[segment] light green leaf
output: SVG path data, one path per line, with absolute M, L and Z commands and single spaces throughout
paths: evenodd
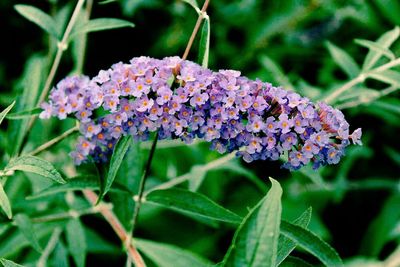
M 12 212 L 9 200 L 4 190 L 3 186 L 0 181 L 0 205 L 3 210 L 9 219 L 13 218 L 12 217 Z
M 207 173 L 207 169 L 206 171 L 201 165 L 196 165 L 192 167 L 189 174 L 191 177 L 189 180 L 189 190 L 193 191 L 197 191 L 201 185 L 205 178 Z
M 25 266 L 16 263 L 12 261 L 2 258 L 0 258 L 0 263 L 5 267 L 23 267 Z
M 125 27 L 132 27 L 136 26 L 132 23 L 128 21 L 114 18 L 96 18 L 98 19 L 94 19 L 90 20 L 79 28 L 75 28 L 71 34 L 70 40 L 71 39 L 72 39 L 77 35 L 84 33 L 86 33 L 100 31 L 113 29 Z
M 19 213 L 21 214 L 17 214 L 14 218 L 14 220 L 16 223 L 21 232 L 34 249 L 39 252 L 42 252 L 42 248 L 36 236 L 35 231 L 29 217 L 27 215 L 23 214 Z
M 100 5 L 104 5 L 115 2 L 118 2 L 120 0 L 105 0 L 97 3 Z
M 41 113 L 42 109 L 40 108 L 34 108 L 36 109 L 29 110 L 13 113 L 8 114 L 6 117 L 7 119 L 12 120 L 16 120 L 28 118 L 34 116 L 35 116 Z
M 207 260 L 191 252 L 175 246 L 170 244 L 160 243 L 142 239 L 135 238 L 133 242 L 135 246 L 149 258 L 156 266 L 161 267 L 172 267 L 170 266 L 179 267 L 203 267 L 212 266 L 213 264 Z
M 132 137 L 130 136 L 127 136 L 120 138 L 116 145 L 115 146 L 110 162 L 110 167 L 108 172 L 106 178 L 105 184 L 100 193 L 99 201 L 101 200 L 110 189 L 112 185 L 117 174 L 119 168 L 122 162 L 124 157 L 130 146 L 132 142 Z
M 400 72 L 390 70 L 386 70 L 384 71 L 376 72 L 372 72 L 368 74 L 368 77 L 371 78 L 390 84 L 397 87 L 400 87 Z
M 396 98 L 387 98 L 385 99 L 381 99 L 373 102 L 368 106 L 371 107 L 375 107 L 381 110 L 388 111 L 397 115 L 400 115 L 400 100 L 399 100 Z
M 24 155 L 17 158 L 12 159 L 8 164 L 5 169 L 6 173 L 8 171 L 18 170 L 38 174 L 47 178 L 51 179 L 56 182 L 63 184 L 66 183 L 64 179 L 61 176 L 59 172 L 55 169 L 51 163 L 47 161 L 37 157 L 26 155 Z
M 326 41 L 326 45 L 333 59 L 338 65 L 350 78 L 354 78 L 355 77 L 360 73 L 360 69 L 358 65 L 352 57 L 345 51 L 332 43 Z
M 289 255 L 295 248 L 297 244 L 295 242 L 288 238 L 280 234 L 279 239 L 278 245 L 277 262 L 277 266 L 281 264 Z M 311 219 L 312 210 L 310 206 L 300 217 L 298 217 L 293 223 L 296 225 L 300 226 L 304 228 L 307 228 L 309 223 Z
M 377 45 L 384 48 L 389 48 L 393 42 L 397 40 L 400 34 L 400 29 L 397 25 L 394 29 L 383 34 L 376 42 Z M 383 53 L 374 50 L 370 50 L 365 59 L 363 65 L 362 69 L 364 73 L 365 72 L 369 70 L 373 67 L 374 67 L 377 62 L 381 57 Z
M 234 213 L 224 208 L 208 198 L 204 195 L 186 190 L 173 188 L 173 189 L 160 190 L 156 190 L 149 193 L 146 197 L 146 202 L 150 202 L 176 211 L 214 220 L 226 222 L 236 224 L 240 223 L 241 217 Z
M 200 9 L 196 0 L 181 0 L 187 3 L 193 7 L 196 11 L 198 14 L 200 11 Z
M 67 223 L 66 230 L 66 236 L 69 250 L 75 262 L 78 267 L 85 267 L 85 261 L 86 257 L 87 247 L 84 229 L 79 219 L 72 219 Z
M 210 20 L 208 16 L 203 20 L 203 24 L 202 28 L 200 41 L 199 48 L 198 62 L 205 68 L 209 67 L 208 66 L 209 58 L 210 37 Z
M 359 45 L 367 48 L 374 51 L 378 52 L 392 60 L 395 59 L 395 55 L 388 49 L 384 47 L 383 47 L 376 43 L 368 40 L 359 39 L 355 39 L 355 43 L 359 44 Z
M 327 266 L 334 266 L 338 267 L 343 265 L 342 261 L 336 251 L 330 246 L 310 231 L 299 226 L 282 220 L 281 225 L 281 233 L 288 238 L 297 243 L 302 248 L 316 257 L 324 264 Z
M 12 109 L 15 104 L 15 101 L 13 101 L 9 106 L 0 113 L 0 125 L 4 119 L 9 111 Z
M 100 190 L 100 185 L 99 180 L 94 176 L 79 176 L 74 178 L 68 179 L 65 184 L 55 184 L 38 192 L 33 195 L 26 197 L 30 200 L 48 196 L 62 192 L 74 191 L 87 190 L 85 189 L 94 190 Z M 118 183 L 114 183 L 112 188 L 110 188 L 110 192 L 111 191 L 133 195 L 133 194 L 129 189 L 122 185 Z
M 222 266 L 272 267 L 276 265 L 278 243 L 279 231 L 281 216 L 281 201 L 282 189 L 278 182 L 270 177 L 272 186 L 267 194 L 250 212 L 244 219 L 236 231 L 232 242 L 230 248 L 225 257 Z
M 60 34 L 58 33 L 54 19 L 47 14 L 41 10 L 33 6 L 20 4 L 14 6 L 17 12 L 30 21 L 34 23 L 44 30 L 48 33 L 56 38 L 58 38 Z
M 312 265 L 299 258 L 291 256 L 290 256 L 285 259 L 285 261 L 279 266 L 284 267 L 312 267 Z
M 397 0 L 375 0 L 373 1 L 381 12 L 380 13 L 387 19 L 395 25 L 400 25 L 400 17 L 397 15 L 400 14 L 400 2 Z

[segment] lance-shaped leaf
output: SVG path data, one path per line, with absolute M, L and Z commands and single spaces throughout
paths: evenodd
M 128 21 L 120 19 L 112 18 L 96 18 L 98 19 L 93 19 L 84 24 L 79 27 L 74 29 L 71 35 L 70 39 L 79 34 L 93 32 L 107 30 L 125 27 L 132 27 L 136 26 L 132 23 Z
M 5 213 L 8 218 L 11 219 L 12 217 L 12 212 L 9 200 L 4 190 L 3 186 L 0 181 L 0 206 Z
M 70 219 L 66 227 L 66 234 L 68 245 L 69 250 L 75 262 L 78 267 L 82 267 L 85 266 L 85 261 L 86 257 L 87 247 L 84 229 L 81 223 L 78 219 Z
M 40 158 L 28 155 L 24 155 L 17 158 L 12 159 L 5 168 L 5 172 L 9 171 L 18 170 L 26 172 L 34 173 L 53 180 L 54 181 L 63 184 L 65 183 L 65 181 L 51 163 L 47 161 Z
M 23 266 L 12 261 L 2 258 L 0 258 L 0 263 L 5 267 L 23 267 Z
M 327 266 L 343 266 L 341 259 L 335 250 L 325 242 L 317 236 L 308 230 L 303 228 L 300 226 L 284 221 L 281 221 L 281 233 L 298 244 L 298 245 L 311 254 L 318 258 L 321 262 Z
M 30 21 L 34 23 L 51 35 L 58 39 L 59 35 L 59 34 L 56 27 L 56 24 L 53 18 L 41 10 L 33 6 L 20 4 L 14 6 L 17 12 Z
M 355 43 L 356 43 L 361 46 L 365 47 L 369 49 L 380 53 L 388 58 L 392 60 L 395 59 L 395 55 L 388 49 L 384 47 L 381 46 L 375 42 L 367 40 L 359 39 L 355 39 Z
M 1 124 L 8 112 L 12 109 L 15 104 L 15 101 L 13 101 L 9 106 L 0 113 L 0 124 Z
M 187 3 L 193 7 L 196 11 L 198 14 L 200 11 L 200 9 L 196 0 L 181 0 Z
M 15 120 L 28 118 L 34 116 L 35 116 L 41 113 L 43 109 L 39 108 L 34 108 L 36 109 L 28 110 L 9 114 L 5 117 L 10 120 Z
M 282 263 L 282 261 L 286 259 L 289 255 L 295 248 L 297 244 L 297 243 L 288 238 L 283 235 L 280 235 L 279 240 L 278 246 L 277 261 L 277 266 Z M 293 222 L 296 225 L 300 226 L 306 229 L 311 219 L 312 209 L 308 208 L 304 213 Z
M 110 162 L 110 167 L 108 172 L 106 178 L 104 185 L 102 188 L 100 195 L 99 200 L 100 201 L 110 189 L 114 181 L 117 174 L 119 168 L 122 162 L 124 157 L 130 146 L 132 141 L 132 137 L 130 136 L 126 136 L 121 138 L 120 138 L 116 145 L 115 146 Z
M 206 16 L 203 22 L 199 47 L 199 58 L 198 62 L 201 63 L 202 66 L 206 68 L 208 67 L 209 56 L 210 38 L 210 20 L 208 16 Z
M 347 52 L 335 45 L 329 42 L 326 42 L 326 45 L 333 59 L 338 65 L 350 78 L 354 78 L 355 77 L 360 73 L 360 69 L 356 62 L 355 61 Z
M 135 238 L 133 242 L 136 247 L 142 252 L 152 261 L 159 267 L 168 267 L 172 266 L 177 267 L 203 267 L 212 266 L 213 264 L 207 260 L 191 252 L 175 246 L 173 245 Z
M 376 72 L 370 72 L 372 73 L 368 74 L 368 77 L 390 84 L 396 87 L 400 87 L 400 72 L 389 70 L 384 70 L 386 71 Z
M 150 202 L 176 211 L 209 219 L 231 223 L 236 224 L 240 223 L 242 218 L 236 214 L 224 208 L 208 198 L 204 195 L 186 190 L 180 189 L 168 189 L 164 190 L 156 190 L 149 193 L 146 197 L 146 202 Z
M 282 189 L 278 182 L 270 177 L 272 186 L 267 194 L 251 211 L 242 222 L 235 233 L 231 246 L 221 265 L 226 266 L 271 267 L 276 265 L 279 231 L 281 216 L 281 201 Z
M 42 252 L 42 248 L 37 238 L 33 225 L 30 220 L 29 217 L 24 214 L 17 214 L 14 219 L 18 227 L 27 240 L 36 251 L 41 252 Z

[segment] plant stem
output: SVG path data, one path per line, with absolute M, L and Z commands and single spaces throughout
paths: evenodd
M 53 232 L 48 242 L 48 243 L 39 259 L 36 266 L 39 267 L 46 267 L 46 263 L 51 253 L 54 249 L 57 244 L 57 243 L 62 232 L 63 231 L 59 228 L 56 228 Z
M 103 207 L 104 208 L 99 208 L 99 211 L 110 225 L 118 236 L 127 249 L 128 254 L 133 262 L 134 262 L 136 267 L 144 267 L 146 266 L 140 254 L 132 244 L 130 235 L 124 228 L 121 223 L 115 215 L 111 210 Z M 84 190 L 83 193 L 86 198 L 92 205 L 96 204 L 98 198 L 97 194 L 89 190 Z
M 144 196 L 155 190 L 165 189 L 170 188 L 177 185 L 182 183 L 190 179 L 191 177 L 190 172 L 188 172 L 169 181 L 154 187 L 144 193 Z M 213 169 L 226 163 L 235 158 L 236 151 L 225 156 L 212 161 L 201 167 L 204 171 L 207 171 Z
M 158 137 L 159 132 L 157 131 L 155 138 L 153 141 L 147 162 L 146 167 L 140 181 L 139 190 L 138 194 L 135 200 L 136 204 L 135 203 L 135 208 L 132 220 L 132 228 L 130 238 L 132 237 L 138 218 L 139 213 L 141 207 L 145 184 L 150 170 L 153 157 L 156 148 Z M 199 30 L 201 23 L 202 19 L 206 16 L 206 11 L 209 4 L 210 0 L 205 0 L 194 28 L 182 58 L 182 59 L 186 59 L 189 53 L 192 46 L 194 40 Z
M 61 41 L 57 45 L 57 51 L 51 68 L 43 89 L 38 101 L 38 105 L 44 101 L 52 84 L 57 70 L 60 64 L 61 59 L 64 51 L 68 48 L 68 39 L 78 17 L 80 11 L 85 1 L 86 0 L 78 0 L 77 4 L 74 10 L 70 20 L 64 33 Z M 24 134 L 24 138 L 23 144 L 25 143 L 28 135 L 33 126 L 35 121 L 37 117 L 32 117 L 29 121 L 26 130 Z M 22 145 L 19 154 L 20 154 L 23 146 Z
M 158 139 L 158 130 L 152 144 L 152 146 L 150 150 L 149 155 L 145 169 L 140 180 L 139 189 L 137 197 L 137 200 L 135 204 L 135 208 L 132 221 L 131 235 L 129 236 L 132 237 L 134 232 L 134 231 L 138 217 L 139 212 L 141 207 L 144 190 L 145 183 L 147 179 L 151 167 L 151 163 L 153 158 L 157 143 Z
M 78 128 L 80 127 L 76 126 L 66 131 L 60 135 L 52 139 L 38 147 L 32 151 L 27 153 L 28 154 L 33 156 L 34 155 L 38 154 L 47 149 L 60 142 L 67 137 L 80 129 Z
M 182 57 L 182 59 L 186 60 L 193 44 L 195 38 L 198 32 L 201 25 L 201 23 L 204 18 L 205 17 L 207 8 L 209 4 L 210 0 L 205 0 L 205 1 L 201 10 L 199 13 L 199 15 L 194 28 L 187 45 L 184 53 Z

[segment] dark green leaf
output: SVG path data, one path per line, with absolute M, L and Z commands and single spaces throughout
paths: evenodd
M 168 189 L 164 190 L 156 190 L 149 193 L 146 197 L 146 201 L 160 205 L 183 213 L 187 213 L 206 218 L 214 220 L 226 222 L 236 224 L 240 223 L 241 217 L 230 211 L 222 207 L 202 194 L 192 192 L 187 190 L 179 189 Z
M 208 16 L 203 20 L 203 26 L 202 26 L 200 42 L 199 47 L 199 54 L 198 58 L 199 58 L 198 62 L 205 68 L 209 67 L 208 66 L 209 57 L 210 37 L 210 20 Z
M 38 192 L 31 196 L 28 196 L 27 199 L 34 199 L 43 197 L 55 194 L 62 192 L 74 191 L 87 190 L 85 189 L 94 190 L 99 190 L 100 186 L 99 182 L 97 178 L 93 176 L 80 176 L 74 178 L 68 179 L 65 184 L 55 184 Z M 120 193 L 124 193 L 130 195 L 134 195 L 129 189 L 122 185 L 118 183 L 114 183 L 114 184 L 110 191 L 114 191 Z
M 179 267 L 203 267 L 212 266 L 212 263 L 205 259 L 191 252 L 175 246 L 168 244 L 160 243 L 142 239 L 135 238 L 133 242 L 137 248 L 141 251 L 152 261 L 159 267 L 172 267 L 170 266 Z
M 2 258 L 0 258 L 0 263 L 5 267 L 23 267 L 23 265 L 18 264 L 12 261 Z
M 259 61 L 263 67 L 264 67 L 265 71 L 269 73 L 269 77 L 273 79 L 275 82 L 283 87 L 288 90 L 295 91 L 296 91 L 295 87 L 293 85 L 288 78 L 288 77 L 283 71 L 281 67 L 269 57 L 265 55 L 264 55 L 260 57 Z
M 376 42 L 377 46 L 388 49 L 394 41 L 396 41 L 400 34 L 400 30 L 398 26 L 397 26 L 392 30 L 387 32 L 380 37 Z M 382 54 L 381 52 L 373 50 L 370 50 L 365 59 L 362 68 L 363 72 L 367 71 L 374 67 L 378 60 L 381 58 Z
M 400 17 L 397 15 L 400 14 L 400 2 L 397 0 L 374 0 L 375 3 L 383 16 L 390 21 L 395 25 L 400 25 Z
M 110 162 L 110 167 L 106 177 L 106 180 L 104 186 L 104 190 L 103 187 L 100 194 L 99 201 L 100 201 L 110 189 L 112 185 L 117 174 L 119 168 L 122 162 L 124 157 L 130 146 L 132 142 L 132 137 L 130 136 L 127 136 L 120 138 L 116 145 L 115 146 Z
M 132 23 L 128 21 L 114 18 L 96 18 L 98 19 L 94 19 L 90 20 L 86 23 L 80 27 L 75 29 L 71 34 L 71 39 L 75 36 L 80 34 L 99 31 L 107 30 L 125 27 L 132 27 L 136 26 Z
M 279 239 L 278 245 L 277 262 L 277 266 L 283 262 L 295 248 L 297 244 L 295 242 L 288 238 L 280 234 Z M 293 222 L 296 225 L 300 226 L 304 228 L 307 228 L 309 223 L 311 219 L 312 209 L 308 208 L 303 214 Z
M 87 247 L 84 229 L 81 223 L 78 219 L 70 219 L 66 227 L 66 236 L 69 250 L 75 262 L 78 267 L 84 267 L 85 263 Z
M 281 201 L 282 189 L 278 182 L 270 177 L 272 186 L 268 193 L 250 212 L 244 219 L 236 231 L 230 248 L 223 261 L 222 266 L 240 266 L 259 267 L 276 266 L 277 252 L 280 222 L 281 218 Z
M 42 252 L 42 247 L 41 247 L 34 231 L 34 230 L 33 226 L 29 217 L 24 214 L 20 213 L 15 216 L 14 219 L 18 227 L 22 233 L 36 251 L 41 252 Z
M 285 221 L 281 221 L 281 233 L 288 238 L 295 242 L 301 247 L 319 259 L 323 263 L 327 266 L 344 266 L 339 256 L 335 250 L 325 242 L 308 230 L 301 227 L 302 226 L 295 225 Z
M 395 59 L 395 55 L 388 49 L 384 47 L 381 46 L 375 42 L 374 42 L 367 40 L 359 39 L 355 39 L 355 42 L 361 46 L 365 47 L 371 50 L 378 52 L 392 60 Z
M 0 181 L 0 206 L 10 220 L 12 217 L 12 212 L 9 200 L 4 190 L 3 186 Z
M 12 109 L 15 104 L 15 101 L 13 101 L 9 106 L 0 113 L 0 124 L 1 124 L 8 112 Z
M 27 155 L 23 155 L 23 156 L 13 159 L 9 162 L 4 171 L 20 170 L 21 171 L 35 173 L 37 174 L 53 180 L 54 181 L 63 184 L 67 182 L 61 177 L 59 172 L 55 169 L 51 163 L 47 161 L 37 157 Z
M 285 259 L 285 261 L 279 266 L 284 267 L 312 267 L 312 265 L 299 258 L 291 256 L 290 256 Z
M 59 34 L 56 27 L 56 24 L 52 17 L 51 17 L 47 14 L 41 10 L 33 6 L 20 4 L 14 6 L 18 13 L 20 13 L 22 16 L 36 24 L 48 33 L 58 39 L 59 35 Z
M 350 78 L 354 78 L 355 77 L 360 73 L 360 69 L 358 65 L 355 61 L 347 52 L 333 44 L 329 42 L 326 42 L 326 45 L 333 59 L 338 65 Z
M 11 120 L 15 120 L 28 118 L 34 116 L 35 116 L 41 113 L 42 109 L 40 108 L 35 108 L 35 109 L 24 111 L 13 113 L 8 114 L 6 117 L 7 119 Z

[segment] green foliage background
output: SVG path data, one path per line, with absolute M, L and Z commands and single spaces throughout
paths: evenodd
M 339 164 L 314 171 L 308 168 L 292 173 L 279 168 L 280 162 L 256 162 L 249 164 L 230 158 L 219 164 L 212 164 L 222 156 L 208 150 L 208 144 L 199 142 L 189 146 L 177 142 L 163 141 L 158 144 L 146 189 L 184 176 L 188 182 L 178 186 L 197 191 L 227 209 L 243 217 L 265 196 L 271 184 L 267 177 L 274 177 L 282 186 L 282 218 L 289 221 L 296 219 L 311 205 L 313 212 L 308 228 L 333 246 L 348 266 L 400 266 L 399 258 L 400 230 L 400 149 L 398 138 L 400 127 L 400 68 L 396 66 L 389 72 L 371 74 L 331 101 L 337 107 L 342 108 L 353 129 L 362 127 L 364 146 L 348 148 L 347 154 Z M 400 4 L 397 0 L 303 1 L 299 0 L 277 1 L 245 0 L 240 1 L 212 0 L 207 12 L 210 18 L 210 50 L 208 66 L 212 69 L 237 69 L 250 78 L 259 78 L 298 92 L 316 101 L 322 99 L 366 71 L 365 60 L 369 51 L 381 53 L 374 69 L 400 57 L 400 44 L 397 40 L 400 23 Z M 14 218 L 10 221 L 4 213 L 0 213 L 0 256 L 26 265 L 35 265 L 52 235 L 57 237 L 56 245 L 47 257 L 47 266 L 115 266 L 124 266 L 126 255 L 119 240 L 101 216 L 95 213 L 80 191 L 68 191 L 35 198 L 27 198 L 54 184 L 36 173 L 16 171 L 12 176 L 2 176 L 1 182 L 10 201 Z M 135 24 L 135 28 L 122 28 L 88 34 L 87 41 L 81 36 L 73 40 L 64 54 L 54 82 L 71 73 L 84 73 L 91 76 L 119 61 L 128 62 L 130 58 L 142 55 L 157 57 L 182 55 L 197 18 L 197 12 L 184 1 L 138 0 L 122 0 L 109 3 L 94 1 L 91 18 L 109 17 L 127 20 Z M 17 13 L 14 4 L 33 4 L 28 1 L 0 1 L 1 54 L 0 59 L 0 98 L 1 112 L 16 98 L 15 112 L 33 109 L 43 87 L 57 48 L 55 39 Z M 235 225 L 187 213 L 182 213 L 149 203 L 144 203 L 134 235 L 145 240 L 138 241 L 138 247 L 144 254 L 149 266 L 170 266 L 175 252 L 147 240 L 171 244 L 193 252 L 216 263 L 222 260 L 230 245 L 235 231 Z M 24 151 L 30 151 L 74 126 L 73 119 L 37 121 L 31 131 L 27 143 L 21 137 L 29 119 L 10 120 L 6 118 L 0 128 L 0 169 L 4 169 L 20 145 Z M 132 143 L 116 176 L 115 183 L 136 193 L 152 142 Z M 66 180 L 80 173 L 96 173 L 94 166 L 75 168 L 68 154 L 73 148 L 75 137 L 69 137 L 38 156 L 52 163 Z M 32 3 L 54 18 L 56 31 L 63 32 L 76 1 L 43 0 Z M 131 196 L 114 188 L 105 197 L 124 226 L 129 229 L 135 204 Z M 320 262 L 300 248 L 293 253 L 316 266 Z M 375 41 L 386 32 L 394 39 L 390 46 L 365 41 Z M 194 61 L 198 60 L 199 35 L 188 58 Z M 171 263 L 165 255 L 160 257 L 159 250 L 172 257 Z M 77 188 L 89 188 L 89 182 Z M 76 30 L 85 23 L 80 19 Z

